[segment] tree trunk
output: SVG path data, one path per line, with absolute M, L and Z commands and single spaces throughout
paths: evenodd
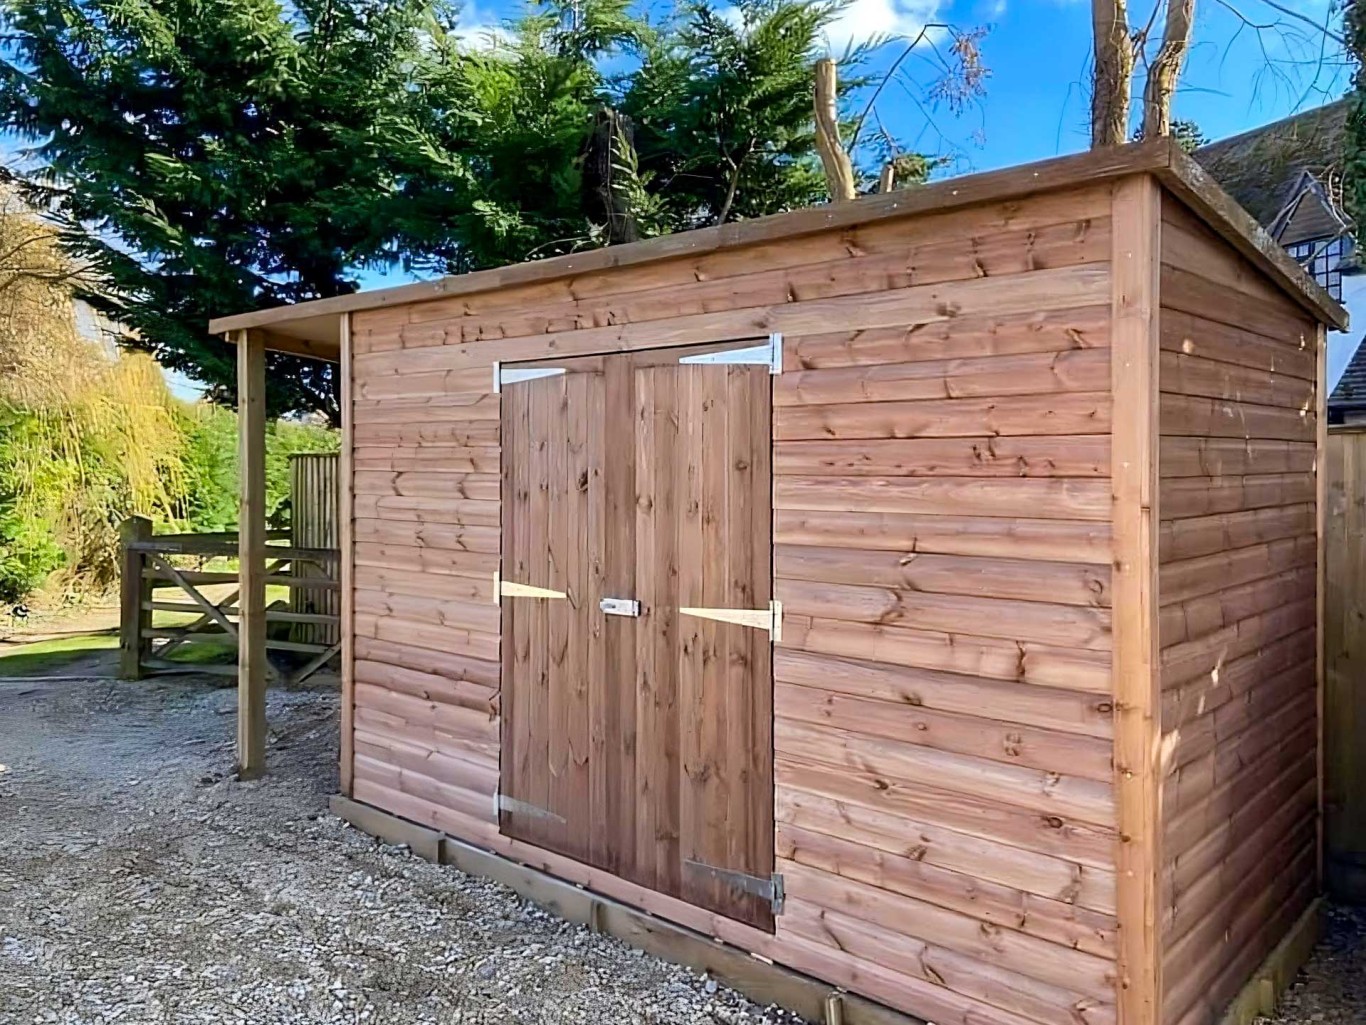
M 1134 60 L 1128 25 L 1126 0 L 1092 0 L 1094 59 L 1091 112 L 1091 130 L 1092 148 L 1120 145 L 1126 141 L 1128 133 L 1129 99 Z
M 821 159 L 831 199 L 837 203 L 855 199 L 855 187 L 851 161 L 840 140 L 836 101 L 837 95 L 836 66 L 831 58 L 823 58 L 817 62 L 815 68 L 814 107 L 817 149 Z
M 1161 48 L 1149 67 L 1144 92 L 1143 137 L 1148 138 L 1170 135 L 1172 101 L 1183 63 L 1189 47 L 1195 0 L 1167 0 L 1166 20 Z
M 637 241 L 641 236 L 632 203 L 632 179 L 636 172 L 637 161 L 634 146 L 634 127 L 631 118 L 605 106 L 595 114 L 593 125 L 584 147 L 583 186 L 584 203 L 592 220 L 602 222 L 606 228 L 606 244 L 611 245 Z

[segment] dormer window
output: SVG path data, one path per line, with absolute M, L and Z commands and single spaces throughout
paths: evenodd
M 1296 242 L 1285 247 L 1288 254 L 1294 259 L 1336 300 L 1340 301 L 1342 297 L 1342 265 L 1351 252 L 1350 242 L 1346 234 Z

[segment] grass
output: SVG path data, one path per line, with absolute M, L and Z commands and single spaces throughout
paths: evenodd
M 0 678 L 54 673 L 93 654 L 117 650 L 119 645 L 117 630 L 74 635 L 0 648 Z M 226 637 L 213 637 L 181 645 L 173 654 L 173 659 L 188 665 L 226 663 L 236 659 L 236 640 Z
M 29 676 L 53 672 L 96 652 L 117 649 L 120 641 L 115 630 L 67 636 L 18 645 L 8 650 L 0 649 L 0 677 Z
M 53 674 L 70 665 L 98 652 L 118 650 L 119 642 L 117 626 L 106 629 L 18 644 L 0 645 L 0 677 Z M 193 640 L 178 647 L 169 658 L 186 666 L 230 663 L 235 660 L 237 648 L 235 639 L 220 635 L 207 634 L 201 639 Z M 200 618 L 197 612 L 157 612 L 152 616 L 156 627 L 172 627 L 186 625 Z M 289 589 L 279 584 L 267 587 L 267 603 L 287 602 Z M 178 595 L 175 600 L 189 600 L 188 596 Z
M 237 654 L 237 643 L 235 639 L 226 637 L 217 637 L 210 639 L 192 641 L 179 647 L 169 656 L 169 660 L 189 664 L 222 664 L 235 661 Z

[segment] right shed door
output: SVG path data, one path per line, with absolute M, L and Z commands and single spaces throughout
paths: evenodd
M 569 593 L 565 614 L 587 626 L 588 642 L 557 653 L 504 659 L 505 796 L 504 831 L 607 869 L 635 882 L 761 928 L 772 929 L 773 817 L 771 604 L 771 379 L 766 365 L 690 361 L 689 349 L 602 357 L 604 389 L 538 386 L 504 409 L 522 409 L 522 398 L 545 406 L 540 415 L 504 417 L 504 480 L 527 480 L 517 465 L 561 438 L 582 437 L 582 423 L 602 425 L 601 467 L 576 476 L 584 490 L 565 498 L 600 529 L 589 536 L 581 579 L 545 585 Z M 556 537 L 552 502 L 505 504 L 504 565 L 534 566 L 538 580 L 554 580 L 550 564 L 571 565 L 542 540 Z M 548 735 L 556 721 L 589 723 L 584 751 L 570 751 L 571 763 L 583 765 L 584 795 L 551 812 L 559 829 L 545 830 L 530 807 L 563 789 L 541 779 L 541 756 L 564 747 L 565 738 Z M 639 602 L 639 616 L 609 615 L 598 604 L 605 598 Z M 526 598 L 504 598 L 504 620 L 525 614 Z M 518 751 L 521 768 L 509 777 L 506 754 Z M 521 824 L 509 809 L 525 808 L 533 818 Z M 520 435 L 528 423 L 541 425 L 536 439 Z M 560 710 L 552 716 L 537 708 L 544 700 Z M 523 647 L 531 637 L 523 630 L 513 631 Z M 546 773 L 565 762 L 546 759 Z

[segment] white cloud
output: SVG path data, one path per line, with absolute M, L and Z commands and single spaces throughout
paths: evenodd
M 461 8 L 453 35 L 464 45 L 473 49 L 492 49 L 511 38 L 503 22 L 491 11 L 480 8 L 476 3 L 468 3 Z
M 825 35 L 827 48 L 833 56 L 839 56 L 849 45 L 862 43 L 874 38 L 885 39 L 897 37 L 914 38 L 928 23 L 940 20 L 941 0 L 853 0 L 827 29 Z M 718 13 L 738 28 L 743 20 L 738 6 L 728 5 L 718 9 Z M 1003 7 L 1005 0 L 997 0 Z
M 858 43 L 873 37 L 899 36 L 912 38 L 929 23 L 938 20 L 941 5 L 940 0 L 852 0 L 826 32 L 828 44 L 833 53 L 839 53 L 852 43 Z

